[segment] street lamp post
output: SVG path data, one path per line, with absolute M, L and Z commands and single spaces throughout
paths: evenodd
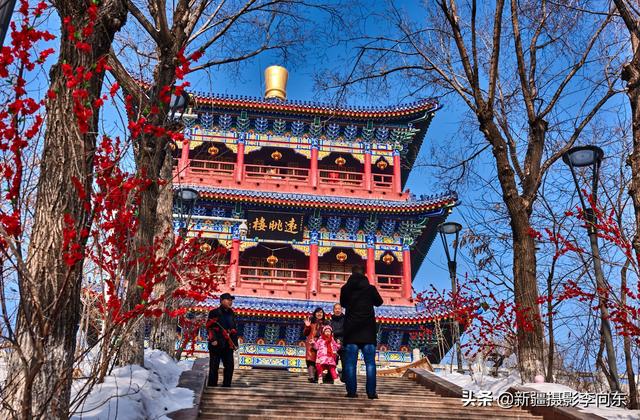
M 11 19 L 15 6 L 16 0 L 0 0 L 0 48 L 4 45 L 5 36 L 7 34 Z
M 457 269 L 457 256 L 459 233 L 463 227 L 459 223 L 451 222 L 447 222 L 439 225 L 438 228 L 448 262 L 449 275 L 451 280 L 452 294 L 455 298 L 458 292 L 456 275 Z M 457 369 L 459 373 L 463 373 L 462 361 L 462 357 L 460 345 L 460 338 L 459 325 L 455 316 L 452 320 L 452 339 L 455 344 L 456 351 Z M 453 258 L 450 252 L 447 237 L 449 235 L 455 235 L 451 245 L 453 249 Z
M 562 157 L 563 162 L 569 166 L 572 176 L 586 219 L 586 227 L 590 241 L 593 258 L 601 322 L 601 330 L 607 352 L 607 362 L 611 378 L 613 391 L 621 391 L 619 380 L 615 352 L 613 344 L 612 332 L 609 320 L 609 313 L 606 303 L 606 294 L 607 286 L 604 279 L 597 236 L 597 224 L 595 212 L 590 203 L 587 203 L 578 182 L 575 168 L 591 168 L 592 198 L 594 203 L 597 202 L 597 193 L 599 172 L 604 153 L 601 148 L 594 146 L 580 146 L 569 149 Z

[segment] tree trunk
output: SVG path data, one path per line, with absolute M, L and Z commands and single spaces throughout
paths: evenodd
M 539 294 L 537 285 L 535 244 L 530 232 L 531 227 L 529 219 L 535 194 L 530 192 L 531 197 L 527 200 L 520 196 L 515 179 L 515 174 L 510 164 L 506 145 L 497 127 L 493 121 L 493 114 L 487 110 L 482 110 L 477 113 L 481 130 L 491 145 L 496 165 L 497 174 L 503 194 L 503 200 L 508 211 L 513 238 L 513 270 L 514 298 L 516 309 L 517 350 L 519 364 L 523 382 L 533 382 L 536 375 L 542 375 L 544 371 L 544 336 L 538 301 Z
M 623 347 L 629 391 L 629 402 L 628 409 L 639 409 L 638 392 L 633 365 L 633 358 L 631 350 L 631 338 L 627 335 L 623 335 Z M 627 287 L 627 274 L 630 261 L 627 259 L 621 270 L 621 283 L 620 287 L 621 291 L 621 296 L 620 303 L 623 308 L 626 304 L 626 299 L 627 297 L 625 291 Z
M 139 226 L 133 240 L 133 248 L 130 252 L 130 258 L 139 258 L 144 255 L 150 255 L 153 251 L 153 243 L 155 235 L 155 228 L 157 221 L 156 213 L 157 201 L 159 192 L 157 176 L 152 179 L 150 175 L 152 182 L 142 194 L 138 212 Z M 123 339 L 119 360 L 119 365 L 135 365 L 144 366 L 144 354 L 145 320 L 141 315 L 133 318 L 131 328 Z M 141 291 L 137 284 L 137 280 L 149 267 L 145 259 L 141 258 L 139 262 L 133 265 L 127 274 L 127 285 L 126 298 L 124 304 L 126 311 L 133 311 L 138 304 L 143 304 Z M 142 171 L 152 175 L 153 172 Z M 146 165 L 142 168 L 150 167 Z
M 173 161 L 172 154 L 167 151 L 161 172 L 160 177 L 167 182 L 161 189 L 157 207 L 158 221 L 156 232 L 156 239 L 160 241 L 160 247 L 157 253 L 165 257 L 174 243 L 173 218 L 173 186 L 172 177 Z M 174 357 L 177 334 L 177 318 L 167 315 L 166 310 L 161 317 L 154 322 L 154 330 L 152 333 L 152 347 L 161 350 Z M 174 309 L 174 300 L 171 295 L 178 287 L 175 277 L 169 274 L 160 291 L 165 297 L 164 304 L 165 309 L 171 310 Z
M 61 28 L 59 61 L 50 71 L 50 89 L 58 95 L 48 100 L 46 126 L 34 218 L 34 224 L 30 239 L 26 272 L 20 273 L 20 298 L 16 327 L 17 344 L 13 349 L 9 362 L 7 385 L 3 390 L 4 418 L 68 418 L 72 372 L 81 304 L 80 298 L 83 258 L 70 267 L 63 260 L 63 232 L 66 228 L 64 219 L 65 215 L 71 216 L 82 254 L 87 240 L 79 235 L 81 229 L 90 227 L 90 213 L 71 180 L 76 178 L 87 192 L 91 192 L 93 179 L 93 162 L 98 124 L 98 111 L 94 112 L 87 133 L 82 133 L 74 119 L 72 90 L 66 87 L 67 80 L 61 69 L 62 62 L 77 67 L 92 68 L 97 59 L 108 52 L 115 34 L 126 21 L 126 8 L 123 0 L 105 0 L 100 4 L 95 33 L 85 41 L 93 48 L 90 54 L 80 52 L 65 29 Z M 76 28 L 86 26 L 88 1 L 53 1 L 61 17 L 70 17 Z M 88 104 L 100 96 L 104 74 L 95 74 L 85 87 L 88 92 Z
M 150 255 L 153 249 L 158 220 L 157 210 L 160 193 L 159 181 L 168 146 L 168 137 L 158 137 L 152 134 L 143 134 L 139 139 L 139 145 L 135 151 L 138 176 L 144 176 L 152 182 L 141 194 L 138 223 L 139 227 L 135 235 L 131 252 L 131 258 L 137 258 L 141 255 Z M 166 86 L 173 87 L 175 80 L 176 63 L 174 59 L 177 55 L 177 46 L 172 46 L 164 52 L 156 68 L 151 98 L 151 103 L 161 103 L 159 99 L 159 92 Z M 120 355 L 120 365 L 137 364 L 143 367 L 144 361 L 144 323 L 140 322 L 128 338 L 124 340 Z M 125 310 L 131 310 L 141 303 L 141 293 L 137 285 L 137 279 L 149 268 L 144 262 L 134 265 L 127 275 L 127 294 L 125 302 Z M 168 127 L 166 107 L 157 114 L 149 118 L 151 124 L 157 127 Z
M 630 31 L 634 54 L 632 60 L 623 67 L 621 78 L 626 82 L 627 94 L 631 110 L 633 147 L 632 151 L 627 160 L 627 164 L 631 170 L 631 178 L 629 192 L 633 203 L 635 219 L 635 233 L 632 242 L 636 257 L 640 257 L 640 49 L 638 45 L 638 40 L 634 32 Z M 625 341 L 625 354 L 626 352 L 626 340 Z M 624 293 L 621 293 L 624 299 Z
M 520 214 L 511 215 L 514 238 L 513 244 L 514 288 L 517 326 L 518 358 L 523 381 L 528 382 L 533 382 L 535 375 L 544 375 L 543 352 L 543 344 L 544 338 L 538 301 L 538 293 L 536 271 L 535 243 L 529 232 L 530 227 L 528 218 Z
M 632 243 L 636 257 L 640 256 L 640 49 L 633 33 L 631 33 L 634 47 L 634 56 L 631 62 L 624 66 L 622 74 L 623 81 L 627 82 L 627 94 L 631 110 L 633 147 L 632 152 L 627 159 L 627 163 L 631 169 L 631 178 L 629 192 L 633 203 L 635 219 L 635 232 Z M 631 345 L 629 336 L 623 336 L 623 346 L 629 382 L 630 408 L 636 409 L 640 407 L 638 399 L 638 392 L 631 359 Z M 625 293 L 621 292 L 623 303 L 626 299 Z M 624 278 L 626 284 L 626 268 Z

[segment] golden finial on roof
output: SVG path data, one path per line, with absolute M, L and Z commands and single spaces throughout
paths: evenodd
M 282 101 L 286 100 L 286 87 L 288 76 L 288 71 L 283 67 L 274 65 L 265 69 L 265 99 L 275 98 Z

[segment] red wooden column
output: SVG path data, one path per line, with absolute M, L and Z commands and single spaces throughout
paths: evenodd
M 178 163 L 178 177 L 184 177 L 186 169 L 189 164 L 189 151 L 190 147 L 189 145 L 190 141 L 188 139 L 182 142 L 181 156 Z
M 377 282 L 375 271 L 375 235 L 371 234 L 367 236 L 367 251 L 366 270 L 366 274 L 368 278 L 370 283 L 375 285 Z
M 310 234 L 310 249 L 308 282 L 307 285 L 307 295 L 310 297 L 316 295 L 318 291 L 318 280 L 319 276 L 318 271 L 318 242 L 319 236 L 317 231 L 312 231 Z
M 313 188 L 316 188 L 318 184 L 318 161 L 319 147 L 319 143 L 317 139 L 311 139 L 311 146 L 310 169 L 310 183 Z
M 398 150 L 394 150 L 393 153 L 393 192 L 398 194 L 402 193 L 401 180 L 401 168 L 400 155 Z
M 240 243 L 240 238 L 233 236 L 232 242 L 229 270 L 230 287 L 232 290 L 236 289 L 239 285 L 239 265 Z
M 239 138 L 237 145 L 237 155 L 235 171 L 235 179 L 238 184 L 242 183 L 244 171 L 244 163 L 245 143 L 244 138 Z
M 371 147 L 369 144 L 365 144 L 364 147 L 365 148 L 364 153 L 364 186 L 367 191 L 372 191 L 372 171 L 371 167 L 372 163 Z
M 408 246 L 403 245 L 403 249 L 402 253 L 403 259 L 402 281 L 402 285 L 403 297 L 407 299 L 412 299 L 412 286 L 411 263 L 411 256 L 410 251 Z

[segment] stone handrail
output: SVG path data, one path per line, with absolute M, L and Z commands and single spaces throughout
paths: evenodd
M 179 378 L 178 386 L 184 388 L 191 389 L 194 393 L 194 403 L 193 407 L 176 411 L 168 414 L 167 416 L 173 420 L 196 420 L 199 414 L 200 402 L 206 383 L 208 372 L 209 357 L 196 359 L 194 362 L 191 370 L 184 371 Z
M 413 380 L 440 395 L 445 397 L 456 398 L 462 398 L 463 394 L 463 388 L 440 377 L 435 374 L 424 369 L 416 368 L 410 368 L 405 372 L 403 376 Z M 522 408 L 536 415 L 541 415 L 546 420 L 603 420 L 605 419 L 594 414 L 583 412 L 573 407 L 555 407 L 523 406 Z M 537 392 L 536 390 L 522 386 L 513 386 L 506 391 L 510 393 L 521 392 Z
M 404 366 L 394 368 L 384 369 L 377 370 L 376 375 L 379 376 L 402 376 L 408 369 L 415 368 L 421 368 L 425 369 L 430 372 L 434 372 L 432 366 L 427 357 L 425 357 L 409 364 Z

